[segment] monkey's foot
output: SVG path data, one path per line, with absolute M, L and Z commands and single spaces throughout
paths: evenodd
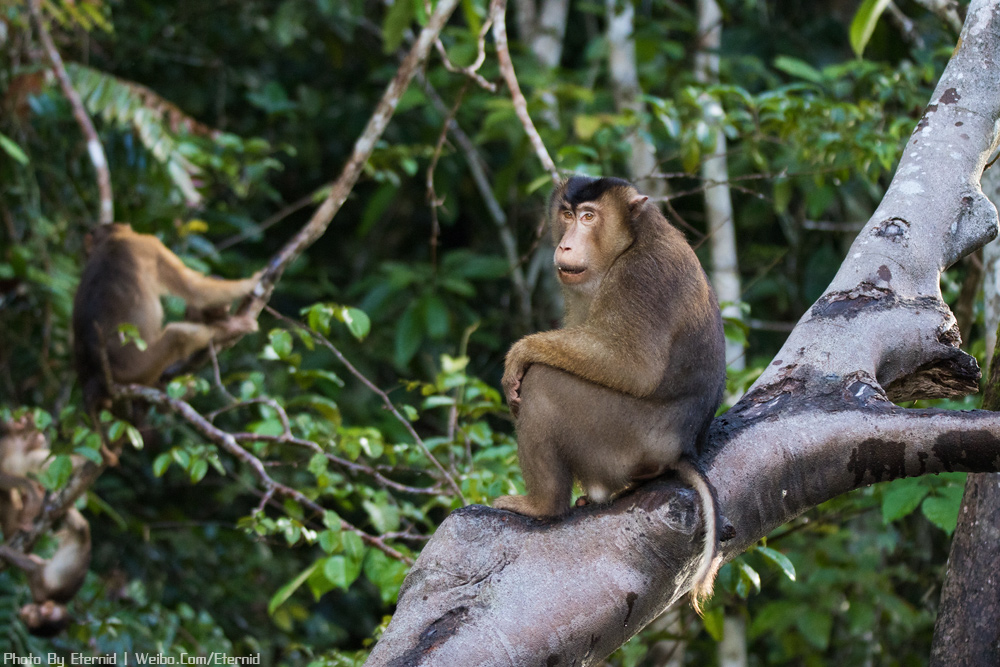
M 493 501 L 492 507 L 505 510 L 535 518 L 542 518 L 558 516 L 564 512 L 557 511 L 548 511 L 544 508 L 537 507 L 535 502 L 533 502 L 530 496 L 513 495 L 499 497 Z
M 591 504 L 591 501 L 587 495 L 582 495 L 577 498 L 574 504 L 577 507 L 583 507 Z
M 258 323 L 256 319 L 249 315 L 246 314 L 228 318 L 215 324 L 220 332 L 220 339 L 239 336 L 244 334 L 256 332 L 258 329 Z

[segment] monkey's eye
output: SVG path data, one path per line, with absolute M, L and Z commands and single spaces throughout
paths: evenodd
M 593 212 L 585 212 L 582 217 L 583 219 L 587 221 L 591 221 L 593 220 L 595 216 Z
M 572 211 L 568 210 L 563 210 L 561 215 L 565 218 L 569 219 L 573 217 Z

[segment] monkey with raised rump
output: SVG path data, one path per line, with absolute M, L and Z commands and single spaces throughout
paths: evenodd
M 704 546 L 692 593 L 694 609 L 710 594 L 717 567 L 717 513 L 713 490 L 696 462 L 725 389 L 724 331 L 717 301 L 691 246 L 648 199 L 623 179 L 572 176 L 553 192 L 548 211 L 555 248 L 554 262 L 565 300 L 564 328 L 525 336 L 512 347 L 506 358 L 503 387 L 516 423 L 519 458 L 528 495 L 499 497 L 492 506 L 535 517 L 560 516 L 569 510 L 574 479 L 580 481 L 589 502 L 604 502 L 636 482 L 673 470 L 698 493 L 705 520 Z
M 74 299 L 73 320 L 75 365 L 83 388 L 85 403 L 93 415 L 99 407 L 109 407 L 102 356 L 106 356 L 113 382 L 155 385 L 168 367 L 215 342 L 222 341 L 257 330 L 257 322 L 252 316 L 230 316 L 227 311 L 231 303 L 250 294 L 259 281 L 260 272 L 243 280 L 227 280 L 205 276 L 188 267 L 154 235 L 134 233 L 129 224 L 100 225 L 94 232 L 89 256 Z M 190 311 L 208 316 L 164 325 L 161 297 L 168 294 L 182 297 Z M 142 351 L 134 342 L 122 343 L 118 327 L 123 324 L 134 325 L 147 347 Z

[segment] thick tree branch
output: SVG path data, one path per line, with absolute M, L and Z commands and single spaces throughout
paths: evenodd
M 107 159 L 98 135 L 79 95 L 73 87 L 61 57 L 44 23 L 40 7 L 40 0 L 29 0 L 28 5 L 31 18 L 63 93 L 69 102 L 74 116 L 86 141 L 89 156 L 96 173 L 99 197 L 99 209 L 98 220 L 99 224 L 109 224 L 114 221 L 113 198 L 111 180 Z
M 832 284 L 801 320 L 776 358 L 739 404 L 714 422 L 703 462 L 734 535 L 722 548 L 729 559 L 779 526 L 817 504 L 849 490 L 880 481 L 949 470 L 1000 471 L 1000 414 L 982 411 L 907 410 L 889 400 L 974 392 L 979 372 L 975 360 L 959 350 L 954 318 L 940 296 L 940 271 L 997 234 L 997 214 L 978 186 L 983 167 L 998 141 L 1000 69 L 985 64 L 1000 61 L 1000 0 L 973 0 L 959 45 L 909 143 L 884 200 L 858 237 Z M 541 522 L 493 509 L 470 507 L 452 513 L 425 548 L 404 584 L 396 614 L 368 660 L 370 665 L 453 665 L 596 664 L 688 590 L 700 546 L 698 509 L 693 492 L 661 479 L 615 501 L 610 507 L 579 507 L 561 521 Z

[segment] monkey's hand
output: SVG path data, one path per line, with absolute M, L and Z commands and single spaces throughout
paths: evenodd
M 505 396 L 512 415 L 517 418 L 521 402 L 520 388 L 522 380 L 530 365 L 524 353 L 525 347 L 520 341 L 509 350 L 505 363 L 505 371 L 502 381 Z

